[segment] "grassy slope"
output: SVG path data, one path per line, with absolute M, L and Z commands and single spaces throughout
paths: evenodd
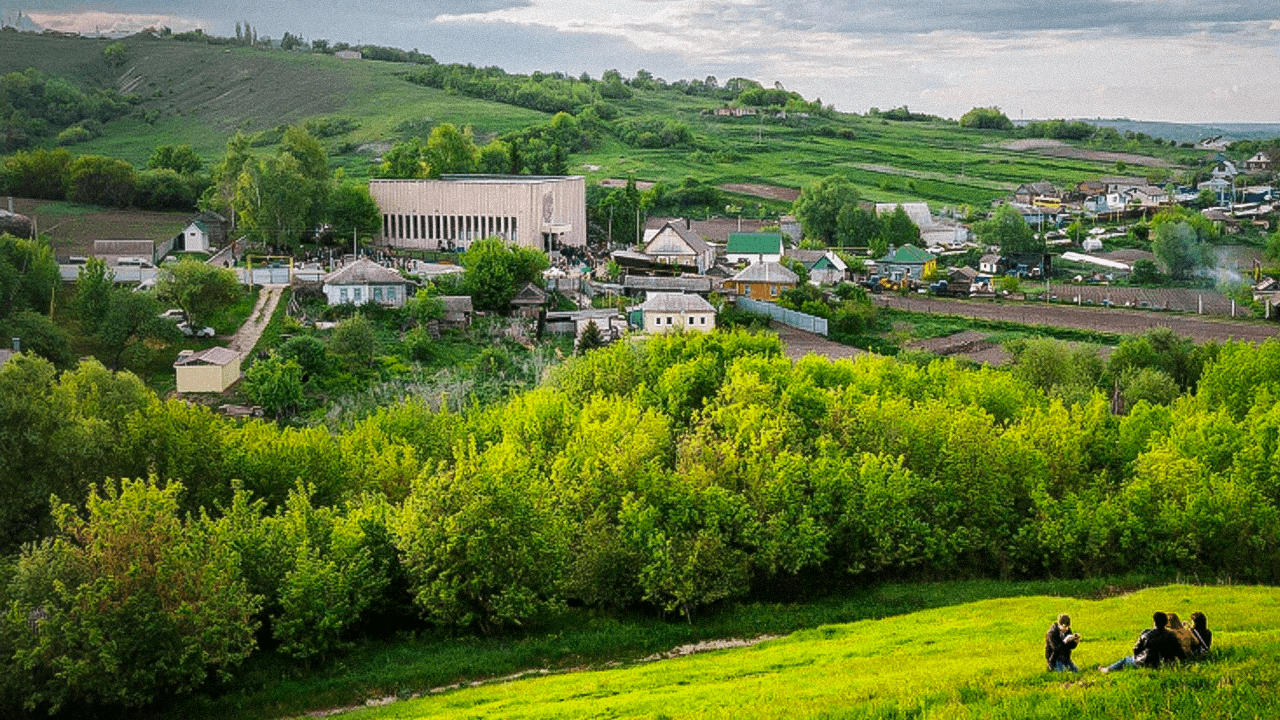
M 1256 717 L 1275 710 L 1280 638 L 1275 622 L 1280 605 L 1280 589 L 1261 587 L 1199 587 L 1176 585 L 1098 601 L 1039 596 L 989 600 L 884 619 L 820 627 L 747 649 L 715 652 L 681 659 L 604 671 L 563 675 L 472 688 L 353 714 L 357 718 L 477 718 L 686 717 L 690 718 L 1021 717 L 1151 717 L 1168 713 L 1183 717 Z M 1140 671 L 1104 677 L 1091 669 L 1130 653 L 1135 636 L 1157 608 L 1177 612 L 1186 619 L 1195 608 L 1205 611 L 1214 630 L 1218 656 L 1212 661 L 1157 673 Z M 1074 656 L 1086 673 L 1078 678 L 1043 673 L 1043 633 L 1059 612 L 1070 612 L 1085 640 Z
M 321 116 L 350 118 L 360 127 L 338 141 L 347 146 L 333 161 L 354 178 L 367 178 L 376 150 L 352 151 L 353 146 L 396 141 L 401 122 L 425 119 L 473 126 L 479 140 L 548 120 L 546 114 L 412 85 L 401 78 L 412 66 L 372 61 L 345 62 L 329 56 L 213 46 L 141 37 L 126 39 L 131 55 L 122 69 L 109 70 L 100 56 L 105 42 L 0 33 L 0 73 L 35 66 L 52 75 L 65 75 L 84 83 L 125 81 L 141 76 L 133 91 L 142 99 L 140 112 L 109 124 L 102 137 L 75 147 L 72 151 L 108 153 L 143 165 L 155 145 L 188 143 L 211 162 L 220 157 L 226 140 L 237 129 L 256 131 Z M 570 157 L 571 169 L 594 179 L 635 175 L 637 179 L 676 182 L 690 175 L 717 183 L 762 183 L 797 189 L 835 172 L 849 176 L 868 199 L 884 201 L 927 200 L 935 205 L 984 204 L 1025 182 L 1047 180 L 1064 185 L 1115 173 L 1114 164 L 1052 157 L 1002 148 L 1008 134 L 960 129 L 949 123 L 895 122 L 849 115 L 793 120 L 791 125 L 751 118 L 717 118 L 701 115 L 722 101 L 637 89 L 632 99 L 617 103 L 623 117 L 653 116 L 684 121 L 711 145 L 730 149 L 741 158 L 729 163 L 700 163 L 690 159 L 691 148 L 638 149 L 607 137 L 590 151 Z M 1143 150 L 1176 161 L 1199 157 L 1196 153 L 1146 146 Z M 814 131 L 825 125 L 850 137 L 821 137 Z M 141 121 L 142 112 L 150 113 L 153 124 Z

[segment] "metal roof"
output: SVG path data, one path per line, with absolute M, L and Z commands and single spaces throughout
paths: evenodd
M 789 283 L 794 284 L 798 282 L 799 276 L 794 272 L 778 263 L 770 262 L 763 262 L 750 265 L 730 279 L 734 282 L 750 282 Z
M 782 254 L 782 238 L 780 234 L 774 233 L 729 233 L 726 254 Z
M 639 307 L 642 311 L 651 312 L 715 312 L 714 306 L 700 295 L 681 293 L 659 292 L 652 292 L 647 295 L 646 299 Z
M 332 285 L 396 284 L 408 284 L 407 280 L 396 271 L 385 267 L 365 258 L 361 258 L 325 276 L 324 283 Z

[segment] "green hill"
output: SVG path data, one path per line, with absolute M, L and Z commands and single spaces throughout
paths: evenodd
M 562 718 L 605 717 L 686 718 L 866 718 L 889 717 L 958 718 L 1268 717 L 1276 708 L 1280 635 L 1274 620 L 1280 607 L 1280 589 L 1263 587 L 1207 587 L 1175 585 L 1097 601 L 1042 596 L 989 600 L 883 619 L 816 628 L 752 647 L 598 672 L 577 673 L 470 688 L 351 714 L 351 718 Z M 1215 632 L 1214 658 L 1158 671 L 1132 671 L 1106 676 L 1094 669 L 1130 653 L 1134 641 L 1154 610 L 1174 611 L 1187 619 L 1193 610 L 1205 611 Z M 1074 656 L 1084 672 L 1078 676 L 1043 673 L 1043 633 L 1060 612 L 1069 612 L 1084 640 Z
M 676 183 L 690 176 L 719 185 L 757 183 L 795 191 L 826 175 L 841 174 L 851 179 L 869 200 L 928 200 L 936 206 L 987 203 L 1025 182 L 1045 180 L 1064 186 L 1122 171 L 1163 174 L 1199 167 L 1204 154 L 1118 135 L 1087 141 L 1011 146 L 1019 131 L 967 130 L 952 122 L 895 111 L 864 116 L 825 111 L 791 112 L 783 119 L 770 112 L 742 118 L 714 116 L 711 111 L 726 104 L 725 95 L 685 94 L 677 83 L 667 87 L 642 82 L 605 95 L 608 120 L 594 120 L 589 146 L 569 156 L 569 169 L 593 180 L 634 175 L 637 180 Z M 73 151 L 112 154 L 142 165 L 155 145 L 187 143 L 211 162 L 221 155 L 226 140 L 238 129 L 257 132 L 309 120 L 328 119 L 334 131 L 326 140 L 335 164 L 357 179 L 370 175 L 370 162 L 392 143 L 442 122 L 473 126 L 478 140 L 548 122 L 548 113 L 468 96 L 465 84 L 446 90 L 414 84 L 407 79 L 423 65 L 365 60 L 344 61 L 330 55 L 211 44 L 140 35 L 123 40 L 129 51 L 122 66 L 111 68 L 103 57 L 106 40 L 0 33 L 0 72 L 11 72 L 33 66 L 52 76 L 65 76 L 87 87 L 111 86 L 138 99 L 130 116 L 106 124 L 100 137 L 73 147 Z M 580 82 L 569 77 L 507 76 L 517 82 Z M 751 199 L 777 211 L 787 204 Z M 675 140 L 667 140 L 662 127 L 679 129 Z M 606 84 L 591 79 L 592 89 Z

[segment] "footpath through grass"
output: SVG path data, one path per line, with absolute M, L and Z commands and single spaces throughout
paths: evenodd
M 234 717 L 249 720 L 296 716 L 312 710 L 360 704 L 369 699 L 412 694 L 455 683 L 497 678 L 528 670 L 548 669 L 554 672 L 629 663 L 687 644 L 710 640 L 780 635 L 832 625 L 893 616 L 994 598 L 1030 596 L 1103 597 L 1149 585 L 1154 579 L 1138 576 L 1121 579 L 1020 582 L 977 581 L 875 585 L 839 596 L 804 603 L 764 602 L 730 605 L 694 619 L 694 624 L 642 614 L 614 614 L 576 609 L 521 632 L 498 638 L 454 637 L 444 633 L 402 631 L 393 637 L 363 640 L 318 667 L 306 668 L 273 652 L 252 658 L 227 685 L 210 695 L 187 697 L 148 712 L 147 717 L 192 720 Z M 1076 600 L 1062 600 L 1063 607 L 1074 607 Z M 1082 616 L 1081 632 L 1088 632 Z
M 668 661 L 593 672 L 567 674 L 470 688 L 350 714 L 351 718 L 555 718 L 616 717 L 673 718 L 1027 718 L 1274 717 L 1280 705 L 1280 629 L 1276 625 L 1280 588 L 1168 586 L 1101 600 L 1038 596 L 992 599 L 887 618 L 817 627 L 749 648 L 708 653 Z M 1107 676 L 1096 672 L 1096 666 L 1129 654 L 1139 630 L 1149 626 L 1153 610 L 1175 611 L 1187 619 L 1194 609 L 1207 613 L 1217 649 L 1213 659 L 1158 671 L 1136 670 Z M 1074 657 L 1085 672 L 1078 676 L 1043 673 L 1043 634 L 1059 612 L 1069 612 L 1084 640 Z

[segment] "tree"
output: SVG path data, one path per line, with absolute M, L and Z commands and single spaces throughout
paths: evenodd
M 186 321 L 194 326 L 201 325 L 198 321 L 217 313 L 233 304 L 241 293 L 241 286 L 235 273 L 229 269 L 211 266 L 188 256 L 176 264 L 164 266 L 159 270 L 156 294 L 160 299 L 175 304 L 183 311 Z
M 496 139 L 479 150 L 477 165 L 477 172 L 488 174 L 503 174 L 509 172 L 509 160 L 511 149 L 506 142 Z
M 1159 275 L 1157 267 L 1154 261 L 1147 259 L 1141 259 L 1134 262 L 1130 276 L 1130 282 L 1141 285 L 1153 285 L 1159 283 Z
M 1152 225 L 1152 250 L 1161 269 L 1172 278 L 1182 280 L 1190 278 L 1199 267 L 1212 265 L 1212 248 L 1198 240 L 1196 230 L 1187 222 L 1177 221 Z
M 383 155 L 383 161 L 380 166 L 380 177 L 408 179 L 426 177 L 427 169 L 423 161 L 421 140 L 415 136 L 407 141 L 395 143 L 392 148 Z
M 156 147 L 146 166 L 151 169 L 168 168 L 180 174 L 193 174 L 199 172 L 203 167 L 204 161 L 194 150 L 190 145 L 164 145 Z
M 335 235 L 340 238 L 350 238 L 354 232 L 362 236 L 374 236 L 380 232 L 382 225 L 382 217 L 381 210 L 369 194 L 367 186 L 346 181 L 335 189 L 329 205 L 329 222 Z
M 52 200 L 61 200 L 66 198 L 68 174 L 73 159 L 68 150 L 60 148 L 55 150 L 37 149 L 27 152 L 19 152 L 5 159 L 0 166 L 0 188 L 5 194 Z
M 307 193 L 311 184 L 302 172 L 299 162 L 291 154 L 283 153 L 276 156 L 252 161 L 246 165 L 238 180 L 233 202 L 242 223 L 256 239 L 272 245 L 292 247 L 309 227 L 309 214 L 313 200 Z
M 22 310 L 0 319 L 0 338 L 20 338 L 22 352 L 40 356 L 48 360 L 60 369 L 67 369 L 74 365 L 75 357 L 71 351 L 69 339 L 65 330 L 46 315 L 28 310 Z
M 145 170 L 137 174 L 137 181 L 135 193 L 135 205 L 142 208 L 159 210 L 178 209 L 190 209 L 196 206 L 200 193 L 193 184 L 194 177 L 189 175 L 185 176 L 169 168 Z
M 596 348 L 603 347 L 605 343 L 598 327 L 594 320 L 590 320 L 584 328 L 577 340 L 576 354 L 583 355 Z
M 800 222 L 804 236 L 819 239 L 828 245 L 836 245 L 839 238 L 840 230 L 839 219 L 842 212 L 852 213 L 851 207 L 856 208 L 860 198 L 857 191 L 844 176 L 833 175 L 812 183 L 804 189 L 793 205 L 793 211 Z
M 330 349 L 334 354 L 342 357 L 359 366 L 367 366 L 372 364 L 377 348 L 377 340 L 372 323 L 362 314 L 357 314 L 341 322 L 335 327 L 330 343 Z
M 175 482 L 161 489 L 156 481 L 126 481 L 90 493 L 84 519 L 67 503 L 56 504 L 57 536 L 44 544 L 28 546 L 16 564 L 12 585 L 15 591 L 0 630 L 12 650 L 5 667 L 29 707 L 42 707 L 52 713 L 69 705 L 88 706 L 118 704 L 128 707 L 141 707 L 161 695 L 188 692 L 201 686 L 211 672 L 222 676 L 249 656 L 255 645 L 253 616 L 260 601 L 248 592 L 239 572 L 239 558 L 226 538 L 204 528 L 200 521 L 180 518 L 177 498 L 183 487 Z M 30 617 L 39 607 L 46 616 L 33 633 Z
M 46 240 L 18 238 L 7 234 L 0 234 L 0 318 L 21 310 L 48 312 L 52 305 L 54 293 L 61 282 L 58 266 L 51 247 Z
M 289 156 L 296 160 L 298 164 L 297 168 L 303 179 L 303 192 L 306 198 L 303 215 L 303 231 L 309 231 L 318 227 L 326 212 L 333 189 L 332 174 L 328 166 L 327 154 L 322 144 L 303 126 L 290 126 L 284 134 L 278 155 L 282 158 Z
M 549 262 L 545 253 L 538 249 L 508 245 L 499 238 L 488 238 L 474 243 L 462 256 L 461 262 L 465 269 L 463 283 L 464 291 L 473 298 L 476 309 L 504 312 L 509 310 L 511 300 L 519 289 L 529 282 L 543 283 L 541 272 L 549 267 Z
M 293 413 L 301 404 L 303 399 L 302 366 L 294 360 L 287 360 L 273 352 L 268 358 L 255 362 L 245 374 L 243 383 L 245 391 L 254 402 L 274 417 L 281 418 Z
M 427 167 L 428 177 L 438 178 L 446 174 L 463 174 L 475 172 L 479 158 L 479 152 L 475 146 L 470 127 L 460 131 L 450 123 L 444 123 L 433 129 L 422 154 Z
M 1015 253 L 1044 252 L 1045 248 L 1043 240 L 1036 237 L 1030 226 L 1026 223 L 1021 213 L 1010 205 L 1002 205 L 995 212 L 991 219 L 978 223 L 975 227 L 979 240 L 984 244 L 998 246 L 1002 255 Z
M 234 203 L 237 189 L 242 172 L 253 160 L 251 153 L 252 137 L 239 131 L 227 143 L 224 160 L 211 170 L 211 184 L 201 197 L 199 205 L 201 209 L 225 212 L 236 209 Z
M 112 370 L 119 370 L 126 353 L 144 341 L 151 340 L 170 342 L 178 340 L 180 336 L 176 323 L 159 316 L 163 308 L 151 294 L 134 292 L 126 287 L 111 288 L 107 310 L 97 328 L 96 339 Z
M 908 244 L 918 244 L 921 236 L 919 228 L 906 212 L 900 203 L 889 216 L 882 221 L 882 234 L 889 245 L 899 247 Z
M 1014 130 L 1014 123 L 997 107 L 975 107 L 963 115 L 959 121 L 959 126 L 965 128 L 1007 130 Z
M 103 50 L 103 58 L 110 67 L 117 68 L 124 64 L 128 58 L 128 48 L 120 41 L 109 43 Z
M 112 292 L 114 288 L 114 274 L 102 259 L 95 257 L 89 257 L 84 265 L 78 270 L 75 305 L 81 330 L 88 334 L 94 334 L 110 309 Z
M 68 171 L 68 199 L 74 202 L 114 207 L 126 207 L 132 202 L 136 184 L 136 177 L 133 167 L 125 161 L 115 158 L 93 155 L 83 155 L 72 162 Z
M 837 217 L 837 244 L 841 247 L 870 247 L 873 239 L 883 236 L 880 219 L 872 212 L 865 209 L 859 204 L 848 204 L 839 210 Z

